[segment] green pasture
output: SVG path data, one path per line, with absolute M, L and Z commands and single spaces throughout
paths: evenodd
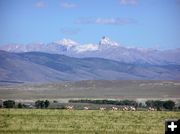
M 180 112 L 151 111 L 114 111 L 108 110 L 110 111 L 90 110 L 75 110 L 71 111 L 67 110 L 49 109 L 0 109 L 0 133 L 3 134 L 65 134 L 123 134 L 164 134 L 164 123 L 165 119 L 175 119 L 180 118 Z

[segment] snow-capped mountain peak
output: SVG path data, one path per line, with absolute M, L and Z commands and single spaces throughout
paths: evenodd
M 93 44 L 86 44 L 84 45 L 80 45 L 74 48 L 74 51 L 78 53 L 81 53 L 89 51 L 97 51 L 98 50 L 98 46 Z
M 20 44 L 12 44 L 1 46 L 0 45 L 0 50 L 4 50 L 10 52 L 29 52 L 36 51 L 50 53 L 63 54 L 69 56 L 82 58 L 83 57 L 96 57 L 114 60 L 127 63 L 145 64 L 143 63 L 150 64 L 161 65 L 176 64 L 180 65 L 180 59 L 179 57 L 180 53 L 180 49 L 166 50 L 162 51 L 155 49 L 143 48 L 129 47 L 121 45 L 105 36 L 103 36 L 99 43 L 100 44 L 83 44 L 85 45 L 76 42 L 70 39 L 64 39 L 47 44 L 39 43 L 35 43 L 26 45 Z
M 70 39 L 61 39 L 63 40 L 55 41 L 54 43 L 65 46 L 70 47 L 74 46 L 79 45 L 79 43 L 74 41 Z
M 114 41 L 113 41 L 109 38 L 105 36 L 103 36 L 99 43 L 99 47 L 102 48 L 112 47 L 116 47 L 120 45 L 116 42 Z

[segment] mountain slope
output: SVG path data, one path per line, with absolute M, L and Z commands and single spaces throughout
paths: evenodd
M 171 65 L 161 66 L 149 65 L 145 64 L 143 65 L 129 64 L 121 62 L 110 60 L 99 58 L 75 58 L 62 55 L 37 52 L 19 53 L 11 53 L 3 51 L 0 51 L 0 81 L 11 81 L 34 82 L 53 82 L 57 81 L 86 80 L 111 80 L 140 79 L 145 80 L 143 79 L 160 80 L 180 80 L 180 65 Z

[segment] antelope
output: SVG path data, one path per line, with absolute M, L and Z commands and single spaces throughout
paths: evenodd
M 101 107 L 100 106 L 100 110 L 103 111 L 107 108 Z
M 122 110 L 124 111 L 128 111 L 129 110 L 128 107 L 125 106 L 125 108 L 124 106 Z
M 136 108 L 131 106 L 130 107 L 131 112 L 132 111 L 136 111 Z
M 84 107 L 84 110 L 89 110 L 89 108 L 88 107 Z
M 156 109 L 151 107 L 150 108 L 149 106 L 148 111 L 156 111 Z
M 113 112 L 114 111 L 117 111 L 119 109 L 116 107 L 112 107 Z
M 66 109 L 71 110 L 73 110 L 74 107 L 72 106 L 66 106 Z

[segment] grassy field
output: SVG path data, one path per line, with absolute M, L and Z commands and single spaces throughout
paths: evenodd
M 0 133 L 5 134 L 24 134 L 29 133 L 34 134 L 53 134 L 51 133 L 60 134 L 90 134 L 110 134 L 108 133 L 117 134 L 164 134 L 164 122 L 166 118 L 175 119 L 180 118 L 180 112 L 168 112 L 162 111 L 164 112 L 158 111 L 151 112 L 145 111 L 128 111 L 122 112 L 124 111 L 110 111 L 88 110 L 90 111 L 80 110 L 69 111 L 67 110 L 52 110 L 24 109 L 0 109 Z

